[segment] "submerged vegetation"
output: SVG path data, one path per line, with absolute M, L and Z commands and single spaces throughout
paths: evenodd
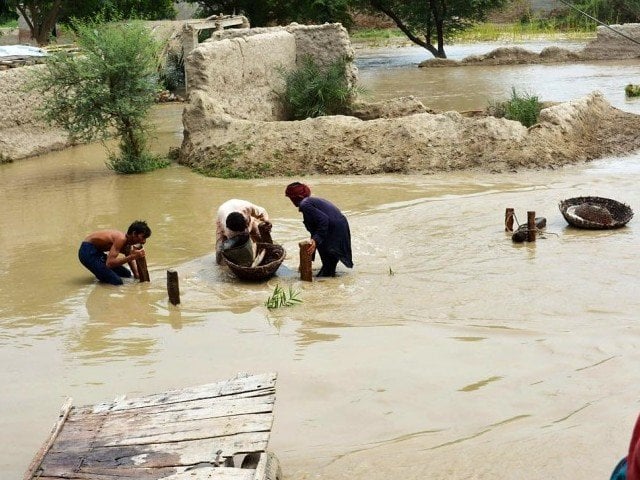
M 489 107 L 489 113 L 495 117 L 518 121 L 527 128 L 537 123 L 539 115 L 542 105 L 537 96 L 526 93 L 521 94 L 516 91 L 515 87 L 512 87 L 511 99 L 504 101 L 492 102 Z
M 298 297 L 299 293 L 298 291 L 294 291 L 290 285 L 288 291 L 283 289 L 278 283 L 274 289 L 272 295 L 266 300 L 265 305 L 267 308 L 272 309 L 279 308 L 285 306 L 291 306 L 302 302 L 302 300 Z

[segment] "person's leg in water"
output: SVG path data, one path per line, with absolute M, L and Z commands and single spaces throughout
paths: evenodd
M 78 253 L 78 257 L 82 265 L 86 267 L 89 271 L 93 273 L 99 281 L 115 285 L 122 285 L 123 281 L 117 273 L 107 267 L 105 262 L 106 256 L 103 252 L 98 251 L 90 242 L 82 242 Z
M 109 269 L 114 272 L 117 275 L 122 278 L 131 278 L 133 274 L 132 273 L 128 268 L 123 265 L 122 265 Z M 102 256 L 102 260 L 106 267 L 106 265 L 107 254 L 103 253 Z
M 335 277 L 336 273 L 336 269 L 338 261 L 337 257 L 328 252 L 318 250 L 322 262 L 322 266 L 316 276 L 319 277 Z

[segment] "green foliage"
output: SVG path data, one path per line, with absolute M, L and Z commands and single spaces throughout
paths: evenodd
M 121 18 L 153 20 L 170 19 L 174 19 L 176 15 L 176 11 L 173 0 L 65 0 L 58 19 L 63 23 L 72 24 L 72 19 L 89 20 L 95 17 L 98 11 L 105 21 L 117 20 Z
M 294 21 L 302 24 L 312 23 L 339 22 L 348 27 L 352 24 L 350 9 L 351 0 L 260 0 L 186 0 L 191 3 L 199 4 L 199 15 L 205 17 L 210 15 L 225 14 L 241 14 L 246 16 L 253 27 L 266 26 L 273 24 L 287 24 Z
M 488 12 L 505 4 L 507 0 L 441 0 L 435 1 L 413 0 L 358 0 L 357 3 L 365 7 L 381 12 L 390 17 L 412 42 L 425 48 L 437 58 L 446 58 L 444 43 L 452 38 L 459 32 L 469 28 L 476 22 L 484 21 Z
M 567 9 L 561 17 L 561 21 L 576 24 L 588 25 L 592 26 L 596 23 L 578 11 L 579 10 L 607 24 L 635 23 L 640 21 L 640 2 L 637 0 L 583 0 L 571 2 L 576 8 Z
M 185 78 L 184 57 L 182 53 L 170 52 L 164 59 L 160 67 L 159 80 L 166 90 L 174 91 L 185 86 Z
M 285 90 L 279 95 L 286 106 L 292 119 L 296 120 L 328 115 L 333 115 L 345 113 L 359 91 L 357 87 L 350 84 L 346 76 L 346 67 L 347 63 L 345 59 L 340 59 L 324 68 L 320 67 L 312 57 L 308 55 L 302 58 L 300 67 L 289 72 L 281 70 L 280 74 L 285 78 Z
M 159 156 L 144 152 L 138 157 L 133 157 L 129 155 L 110 155 L 107 164 L 108 168 L 120 174 L 134 174 L 143 173 L 166 167 L 170 165 L 170 161 Z
M 554 18 L 547 21 L 534 21 L 527 23 L 479 23 L 464 31 L 457 33 L 453 39 L 456 43 L 488 41 L 498 41 L 507 42 L 528 40 L 543 37 L 547 39 L 554 38 L 562 38 L 587 39 L 593 36 L 593 28 L 576 28 L 558 23 Z
M 30 88 L 39 90 L 43 95 L 42 115 L 45 119 L 62 127 L 74 138 L 83 141 L 104 140 L 114 135 L 120 140 L 120 156 L 128 174 L 132 170 L 143 171 L 155 163 L 149 161 L 146 149 L 148 124 L 147 115 L 154 102 L 159 88 L 157 80 L 157 58 L 159 46 L 152 38 L 148 29 L 138 22 L 104 23 L 99 20 L 87 22 L 75 21 L 73 26 L 77 33 L 77 43 L 81 51 L 76 55 L 61 51 L 46 57 L 45 68 L 36 71 Z M 130 162 L 140 162 L 139 168 L 129 169 Z M 120 164 L 112 159 L 110 163 L 114 168 Z
M 498 117 L 503 117 L 512 120 L 518 121 L 528 128 L 537 123 L 539 114 L 542 106 L 537 97 L 527 93 L 523 94 L 518 94 L 514 86 L 512 89 L 512 94 L 509 100 L 501 102 L 497 102 L 490 106 L 489 110 L 492 115 Z
M 627 97 L 639 97 L 640 95 L 640 85 L 636 84 L 627 84 L 625 88 L 625 93 Z
M 17 26 L 17 16 L 15 6 L 10 5 L 8 0 L 0 0 L 0 27 L 13 27 Z
M 274 291 L 270 297 L 266 300 L 265 305 L 268 309 L 274 309 L 279 308 L 285 306 L 291 306 L 302 302 L 302 300 L 298 298 L 299 292 L 293 290 L 290 285 L 288 291 L 284 290 L 278 283 L 274 289 Z

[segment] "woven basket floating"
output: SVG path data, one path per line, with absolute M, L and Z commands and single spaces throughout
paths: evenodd
M 263 281 L 274 275 L 279 267 L 282 263 L 285 257 L 285 249 L 280 245 L 276 244 L 257 242 L 257 252 L 258 256 L 263 250 L 265 252 L 264 257 L 258 266 L 252 267 L 239 266 L 228 259 L 223 255 L 223 259 L 225 263 L 229 268 L 239 279 L 247 281 Z
M 576 197 L 564 200 L 559 203 L 559 208 L 566 221 L 572 226 L 585 229 L 612 229 L 619 228 L 627 224 L 633 218 L 633 211 L 630 206 L 612 199 L 600 197 L 584 196 L 586 197 Z

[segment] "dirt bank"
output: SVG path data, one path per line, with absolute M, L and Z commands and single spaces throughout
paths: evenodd
M 347 116 L 317 118 L 294 122 L 259 122 L 233 119 L 227 116 L 207 116 L 213 107 L 206 98 L 193 99 L 183 118 L 187 134 L 182 149 L 182 163 L 218 176 L 233 175 L 242 176 L 334 174 L 423 173 L 461 169 L 478 169 L 494 172 L 512 171 L 529 168 L 549 168 L 632 151 L 640 147 L 640 117 L 614 108 L 598 93 L 584 98 L 543 109 L 538 124 L 528 129 L 518 122 L 491 117 L 467 118 L 456 112 L 433 113 L 418 113 L 406 116 L 365 121 Z
M 29 74 L 31 70 L 38 67 L 20 67 L 0 71 L 0 161 L 15 160 L 66 148 L 72 145 L 66 133 L 61 129 L 50 127 L 38 117 L 38 109 L 40 105 L 39 97 L 35 92 L 26 92 L 26 85 L 29 80 Z

